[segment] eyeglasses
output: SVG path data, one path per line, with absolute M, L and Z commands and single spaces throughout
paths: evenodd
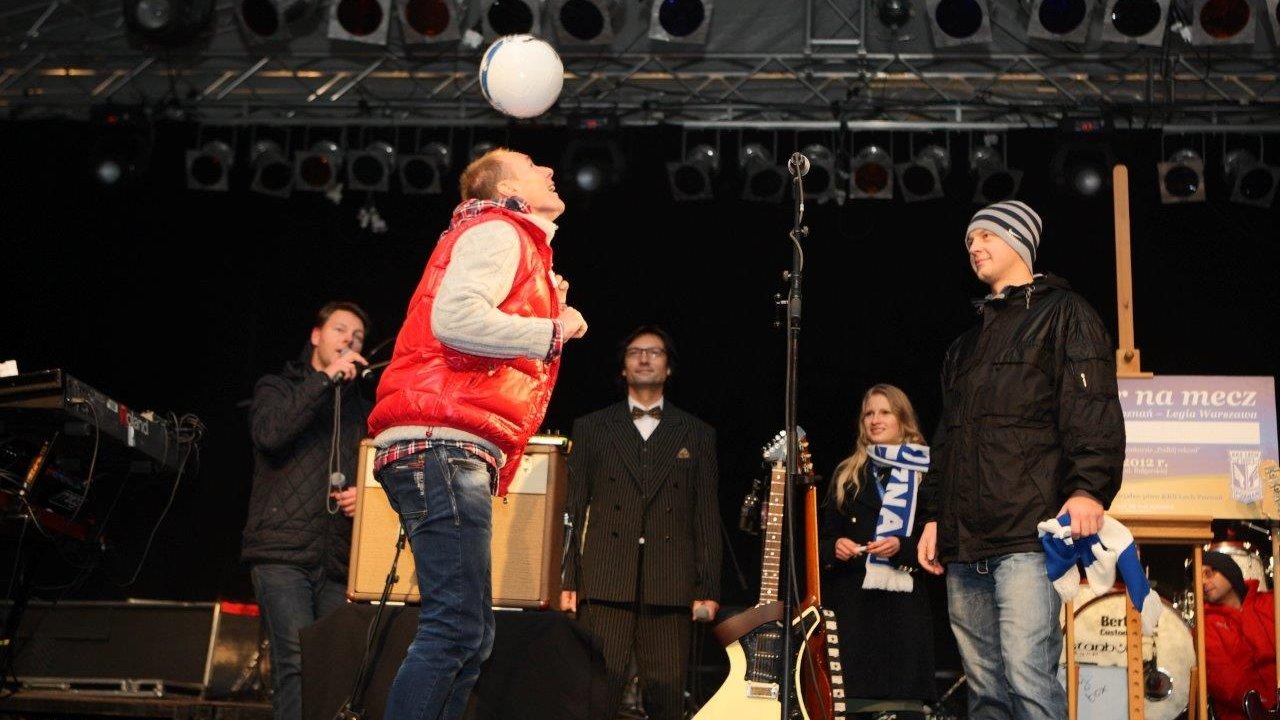
M 625 356 L 632 359 L 646 356 L 650 359 L 657 359 L 665 357 L 666 353 L 665 349 L 657 347 L 628 347 L 625 352 Z

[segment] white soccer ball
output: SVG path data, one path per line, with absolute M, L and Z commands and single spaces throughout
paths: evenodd
M 531 118 L 543 113 L 555 103 L 563 86 L 563 64 L 555 50 L 546 42 L 530 34 L 504 36 L 497 39 L 485 52 L 479 68 L 479 82 L 484 97 L 498 111 L 515 118 Z

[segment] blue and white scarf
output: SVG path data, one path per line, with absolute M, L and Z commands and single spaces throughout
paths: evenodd
M 1080 574 L 1076 565 L 1082 565 L 1091 587 L 1104 591 L 1111 588 L 1118 572 L 1124 583 L 1130 599 L 1141 614 L 1143 633 L 1149 636 L 1156 631 L 1163 608 L 1160 598 L 1151 587 L 1138 556 L 1133 536 L 1123 524 L 1109 516 L 1104 516 L 1101 528 L 1097 534 L 1073 541 L 1071 537 L 1071 519 L 1068 512 L 1056 518 L 1038 523 L 1039 538 L 1045 551 L 1047 574 L 1061 598 L 1068 602 L 1074 599 L 1080 587 Z
M 875 468 L 887 468 L 890 472 L 883 482 L 874 479 L 880 474 L 872 471 L 873 484 L 881 497 L 882 503 L 875 531 L 877 540 L 892 536 L 903 538 L 910 537 L 913 533 L 919 485 L 929 466 L 929 450 L 927 446 L 907 443 L 895 445 L 872 445 L 869 449 L 869 459 Z M 912 575 L 906 570 L 896 567 L 891 559 L 868 555 L 863 588 L 909 593 L 914 587 Z

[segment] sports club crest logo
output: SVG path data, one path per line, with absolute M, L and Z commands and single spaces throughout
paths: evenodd
M 1231 495 L 1233 499 L 1243 503 L 1256 503 L 1262 498 L 1262 485 L 1259 470 L 1261 459 L 1261 451 L 1235 450 L 1228 452 L 1231 484 Z

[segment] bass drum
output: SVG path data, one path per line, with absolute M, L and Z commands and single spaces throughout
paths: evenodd
M 1076 658 L 1079 665 L 1078 720 L 1124 720 L 1128 717 L 1125 620 L 1128 599 L 1123 590 L 1112 590 L 1097 596 L 1083 585 L 1077 599 L 1074 623 Z M 1143 637 L 1145 716 L 1148 720 L 1175 720 L 1186 717 L 1190 695 L 1191 671 L 1196 662 L 1193 633 L 1170 604 L 1162 600 L 1163 609 L 1155 636 Z M 1065 686 L 1065 647 L 1059 675 Z

